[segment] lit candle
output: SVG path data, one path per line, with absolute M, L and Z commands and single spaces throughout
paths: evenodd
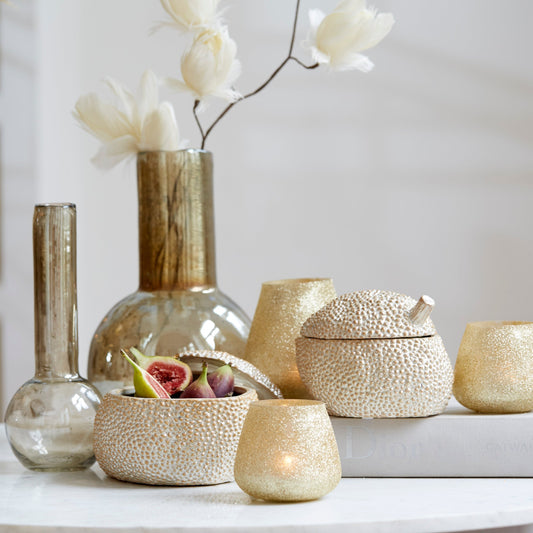
M 265 400 L 252 403 L 245 420 L 238 447 L 235 464 L 235 480 L 241 489 L 253 497 L 273 501 L 301 501 L 317 499 L 331 491 L 338 483 L 341 477 L 341 468 L 339 454 L 332 427 L 323 402 L 308 400 Z

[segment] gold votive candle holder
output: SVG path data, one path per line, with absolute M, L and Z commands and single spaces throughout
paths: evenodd
M 285 502 L 314 500 L 323 496 L 335 488 L 341 478 L 341 466 L 339 454 L 332 426 L 323 402 L 311 400 L 287 399 L 283 400 L 267 400 L 252 402 L 244 423 L 237 451 L 234 470 L 235 480 L 241 489 L 252 497 L 265 500 Z
M 460 345 L 455 368 L 455 376 L 453 390 L 456 399 L 467 408 L 484 413 L 514 413 L 527 412 L 533 410 L 533 322 L 489 321 L 468 323 Z

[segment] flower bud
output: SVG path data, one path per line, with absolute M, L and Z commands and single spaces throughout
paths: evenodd
M 161 5 L 170 16 L 180 29 L 188 31 L 201 29 L 215 24 L 217 17 L 217 9 L 219 0 L 161 0 Z
M 394 19 L 391 13 L 378 14 L 375 8 L 366 8 L 366 0 L 343 0 L 332 13 L 326 16 L 319 9 L 311 10 L 309 14 L 311 23 L 311 52 L 313 57 L 318 63 L 327 64 L 334 70 L 341 70 L 358 69 L 366 73 L 373 68 L 373 63 L 360 52 L 375 46 L 388 34 L 394 23 Z
M 229 36 L 226 28 L 219 29 L 208 29 L 198 34 L 194 40 L 191 47 L 183 54 L 181 62 L 181 71 L 183 79 L 183 83 L 178 80 L 168 79 L 167 83 L 175 88 L 192 92 L 196 100 L 202 100 L 208 96 L 215 96 L 223 98 L 229 101 L 236 101 L 241 95 L 231 88 L 232 85 L 240 73 L 240 63 L 235 59 L 237 48 L 236 44 Z

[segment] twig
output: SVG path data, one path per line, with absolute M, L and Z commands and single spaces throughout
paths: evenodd
M 202 138 L 204 139 L 205 137 L 203 129 L 201 123 L 197 114 L 197 109 L 200 103 L 199 100 L 195 100 L 193 107 L 193 114 L 196 122 L 200 131 Z M 204 146 L 204 143 L 202 143 L 202 150 Z
M 222 118 L 238 103 L 257 94 L 265 88 L 277 75 L 291 59 L 306 69 L 313 69 L 319 67 L 318 63 L 308 66 L 292 55 L 294 46 L 300 6 L 300 0 L 296 0 L 296 6 L 291 37 L 289 49 L 287 56 L 264 83 L 250 93 L 246 94 L 240 99 L 227 105 L 227 106 L 204 133 L 196 113 L 196 109 L 199 102 L 196 101 L 193 109 L 196 121 L 199 127 L 202 138 L 201 148 L 204 149 L 207 137 Z
M 294 61 L 304 68 L 307 69 L 314 69 L 320 66 L 318 62 L 314 64 L 310 65 L 307 65 L 305 64 L 297 58 L 293 56 L 291 56 L 290 59 Z

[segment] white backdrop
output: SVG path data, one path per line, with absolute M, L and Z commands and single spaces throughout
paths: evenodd
M 533 320 L 532 297 L 533 69 L 531 64 L 533 3 L 527 0 L 489 0 L 407 1 L 375 0 L 380 11 L 393 11 L 397 22 L 391 34 L 369 55 L 376 65 L 373 73 L 333 73 L 320 69 L 309 72 L 292 63 L 263 93 L 238 105 L 218 126 L 207 144 L 215 157 L 215 200 L 219 286 L 252 316 L 262 281 L 292 277 L 331 276 L 339 293 L 368 288 L 391 289 L 414 296 L 429 293 L 438 303 L 433 317 L 453 360 L 467 321 L 490 319 Z M 157 1 L 107 0 L 12 0 L 12 6 L 1 4 L 2 85 L 0 92 L 2 138 L 2 275 L 0 283 L 0 308 L 2 324 L 2 380 L 4 404 L 20 384 L 33 374 L 33 310 L 31 248 L 31 216 L 34 202 L 73 201 L 78 205 L 78 278 L 81 374 L 86 375 L 87 351 L 93 331 L 110 307 L 137 286 L 137 228 L 135 170 L 131 164 L 103 174 L 88 162 L 98 144 L 76 126 L 69 113 L 80 93 L 100 89 L 100 79 L 109 74 L 134 88 L 146 67 L 162 75 L 178 75 L 180 52 L 188 41 L 169 29 L 148 36 L 151 25 L 165 16 Z M 285 0 L 233 0 L 225 15 L 238 46 L 244 72 L 236 86 L 247 93 L 265 79 L 287 53 L 294 2 Z M 198 145 L 189 97 L 162 93 L 175 104 L 182 135 Z M 306 38 L 308 8 L 333 9 L 335 0 L 305 0 L 297 42 Z M 206 115 L 206 123 L 218 108 L 214 105 Z M 300 58 L 307 60 L 306 52 L 299 47 Z

